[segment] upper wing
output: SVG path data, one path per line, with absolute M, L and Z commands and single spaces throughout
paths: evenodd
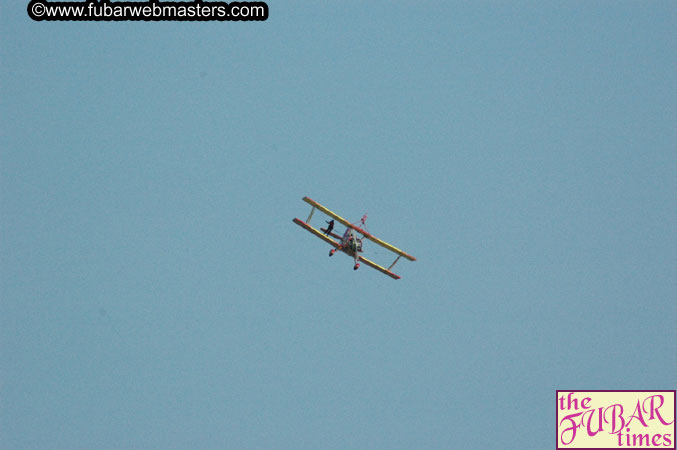
M 416 258 L 382 240 L 371 235 L 371 234 L 357 226 L 352 224 L 325 207 L 305 196 L 303 200 L 341 223 L 345 226 L 355 230 L 364 236 L 364 237 L 389 250 L 412 261 L 416 261 Z
M 355 227 L 351 223 L 346 220 L 330 210 L 318 203 L 308 197 L 304 197 L 303 200 L 309 204 L 314 207 L 338 221 L 344 225 L 348 227 Z

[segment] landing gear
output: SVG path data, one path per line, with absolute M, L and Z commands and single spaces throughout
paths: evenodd
M 333 253 L 334 254 L 336 250 L 334 249 L 332 249 L 329 253 L 330 258 L 332 255 L 333 257 Z
M 360 264 L 358 263 L 354 265 L 353 269 L 356 270 L 359 268 Z

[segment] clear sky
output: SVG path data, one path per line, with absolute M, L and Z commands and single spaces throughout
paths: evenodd
M 677 30 L 677 5 L 674 1 L 562 2 L 268 2 L 271 14 L 266 22 L 180 23 L 37 23 L 27 17 L 25 0 L 0 7 L 0 447 L 4 449 L 553 449 L 556 389 L 674 389 L 677 378 L 677 234 Z M 305 194 L 354 222 L 367 212 L 370 232 L 419 258 L 396 264 L 397 282 L 365 266 L 355 273 L 347 256 L 328 257 L 328 246 L 291 222 L 309 214 Z M 389 253 L 366 243 L 367 256 L 389 265 Z

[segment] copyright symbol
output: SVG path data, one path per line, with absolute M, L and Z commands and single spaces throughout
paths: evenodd
M 38 1 L 31 1 L 28 5 L 28 15 L 34 20 L 38 21 L 42 20 L 42 17 L 45 13 L 45 5 Z

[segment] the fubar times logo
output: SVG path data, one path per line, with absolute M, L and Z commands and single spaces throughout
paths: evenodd
M 676 449 L 675 390 L 641 391 L 578 391 L 556 390 L 557 450 L 572 449 L 596 449 L 600 450 L 633 449 Z

